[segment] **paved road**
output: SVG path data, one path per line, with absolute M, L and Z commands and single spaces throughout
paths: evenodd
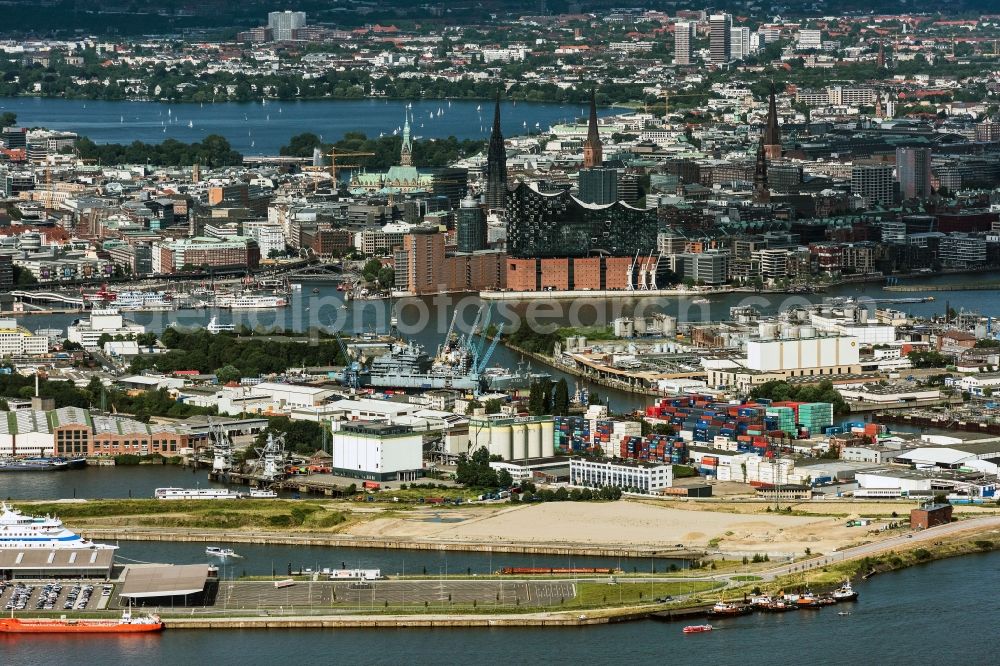
M 825 556 L 782 565 L 758 574 L 769 580 L 790 573 L 802 572 L 832 564 L 869 556 L 902 547 L 910 547 L 916 544 L 936 541 L 942 538 L 965 532 L 974 531 L 981 532 L 991 530 L 1000 529 L 1000 516 L 989 516 L 967 520 L 964 520 L 916 532 L 909 533 L 839 551 Z

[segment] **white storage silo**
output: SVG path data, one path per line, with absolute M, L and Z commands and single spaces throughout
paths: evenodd
M 521 460 L 527 457 L 527 430 L 525 424 L 515 424 L 511 426 L 512 436 L 512 460 Z
M 550 420 L 541 421 L 541 457 L 550 457 L 555 454 L 554 437 L 554 422 Z
M 533 458 L 541 457 L 542 453 L 542 425 L 537 422 L 531 422 L 527 424 L 528 440 L 528 457 Z
M 493 455 L 498 455 L 504 460 L 508 461 L 512 459 L 512 433 L 510 425 L 500 425 L 491 427 L 491 442 L 490 453 Z

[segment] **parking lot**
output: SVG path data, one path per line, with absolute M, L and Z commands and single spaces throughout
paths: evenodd
M 106 607 L 111 597 L 113 586 L 96 583 L 84 583 L 76 581 L 52 581 L 48 582 L 0 582 L 0 607 L 6 613 L 21 611 L 45 611 L 76 612 L 102 609 Z
M 329 581 L 299 582 L 287 587 L 277 588 L 270 582 L 225 582 L 221 584 L 214 607 L 223 609 L 290 607 L 380 607 L 462 605 L 497 605 L 556 606 L 575 597 L 576 589 L 572 581 L 498 581 L 443 580 L 397 581 L 373 581 L 333 582 Z

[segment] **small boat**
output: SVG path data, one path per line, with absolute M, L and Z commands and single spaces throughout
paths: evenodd
M 690 625 L 683 628 L 683 633 L 688 634 L 708 632 L 712 631 L 713 629 L 712 625 L 704 624 L 706 625 Z
M 708 299 L 703 297 L 699 297 L 692 300 L 692 304 L 709 304 L 711 301 Z
M 234 550 L 230 548 L 225 548 L 213 546 L 208 546 L 205 551 L 207 555 L 224 558 L 227 557 L 235 557 L 237 556 Z
M 831 597 L 837 602 L 844 602 L 857 600 L 858 594 L 856 590 L 854 590 L 849 581 L 845 581 L 841 587 L 831 593 Z
M 851 612 L 849 611 L 841 611 L 836 614 L 839 616 L 847 616 L 851 615 Z
M 254 488 L 249 491 L 245 497 L 247 499 L 276 499 L 278 496 L 274 490 Z

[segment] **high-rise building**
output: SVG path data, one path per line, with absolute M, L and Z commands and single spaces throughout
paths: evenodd
M 925 199 L 931 196 L 931 149 L 918 147 L 901 147 L 896 149 L 896 161 L 897 179 L 900 185 L 900 195 L 902 199 Z
M 675 24 L 674 38 L 675 40 L 675 56 L 674 61 L 676 65 L 688 65 L 692 64 L 693 56 L 693 46 L 696 23 L 688 21 L 680 21 Z
M 487 244 L 487 227 L 484 212 L 477 201 L 471 198 L 465 198 L 461 203 L 457 213 L 456 227 L 457 231 L 457 246 L 459 252 L 469 253 L 485 249 Z
M 710 27 L 710 59 L 712 64 L 726 64 L 732 59 L 731 44 L 732 16 L 728 14 L 712 14 L 709 19 Z
M 272 32 L 274 41 L 290 41 L 295 38 L 294 31 L 306 26 L 306 13 L 299 11 L 287 11 L 270 12 L 268 15 L 268 27 Z
M 13 279 L 13 260 L 11 255 L 5 254 L 0 256 L 0 292 L 8 292 L 13 289 L 14 280 Z
M 579 199 L 585 203 L 602 204 L 611 204 L 618 200 L 618 173 L 616 169 L 601 167 L 581 169 L 579 173 Z
M 498 93 L 496 101 L 493 125 L 487 153 L 486 178 L 486 196 L 488 209 L 499 210 L 504 208 L 507 194 L 507 178 L 506 151 L 501 128 L 500 109 L 500 98 Z
M 763 137 L 764 153 L 768 159 L 779 159 L 782 155 L 782 151 L 780 129 L 778 124 L 776 108 L 775 90 L 773 82 L 770 87 L 767 123 Z
M 751 32 L 749 28 L 745 27 L 736 27 L 731 29 L 730 34 L 731 54 L 732 60 L 741 60 L 747 57 L 751 54 Z
M 584 143 L 584 167 L 587 168 L 599 167 L 603 165 L 603 150 L 599 132 L 597 116 L 595 91 L 592 89 L 591 94 L 588 133 Z
M 863 198 L 866 209 L 877 206 L 887 206 L 894 203 L 894 185 L 893 168 L 891 164 L 856 162 L 852 168 L 852 193 Z

